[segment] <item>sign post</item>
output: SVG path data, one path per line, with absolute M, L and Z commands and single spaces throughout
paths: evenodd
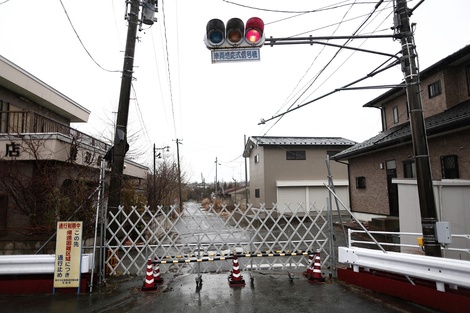
M 59 221 L 57 225 L 56 252 L 56 256 L 54 268 L 54 272 L 53 295 L 55 292 L 56 288 L 78 288 L 77 293 L 80 294 L 81 266 L 81 248 L 82 236 L 83 222 L 71 221 Z

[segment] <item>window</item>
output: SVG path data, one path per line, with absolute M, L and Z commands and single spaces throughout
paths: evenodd
M 466 72 L 467 84 L 467 88 L 468 94 L 470 97 L 470 65 L 467 65 L 466 68 Z
M 446 156 L 442 156 L 441 158 L 442 178 L 445 179 L 459 179 L 458 160 L 457 155 L 448 155 Z
M 305 150 L 300 150 L 298 151 L 286 151 L 286 159 L 289 160 L 306 160 L 306 154 Z
M 364 176 L 358 176 L 360 177 L 356 177 L 356 189 L 365 189 L 366 187 L 366 181 Z
M 412 160 L 407 160 L 403 162 L 404 178 L 416 178 L 416 165 L 414 161 Z
M 432 98 L 441 94 L 441 87 L 440 80 L 428 85 L 428 92 L 429 98 Z
M 393 110 L 393 121 L 396 125 L 399 121 L 399 117 L 398 106 L 394 106 L 392 110 Z
M 254 161 L 255 163 L 259 163 L 259 154 L 257 154 L 256 156 L 255 154 Z
M 5 112 L 10 110 L 9 105 L 9 103 L 3 102 L 1 99 L 0 101 L 0 132 L 3 133 L 7 133 L 8 131 L 8 112 Z
M 6 195 L 0 195 L 0 229 L 4 229 L 7 227 L 8 215 L 8 196 Z
M 388 170 L 392 170 L 396 169 L 396 161 L 394 160 L 390 160 L 386 161 L 386 169 Z
M 255 198 L 260 198 L 260 189 L 255 189 Z

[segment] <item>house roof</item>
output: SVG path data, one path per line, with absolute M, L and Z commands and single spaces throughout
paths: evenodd
M 77 103 L 40 80 L 15 64 L 0 55 L 0 86 L 12 91 L 46 108 L 63 116 L 73 122 L 87 122 L 90 113 L 91 112 Z
M 470 45 L 468 45 L 463 48 L 441 60 L 422 71 L 420 71 L 420 79 L 422 80 L 435 74 L 450 66 L 454 66 L 470 60 Z M 362 106 L 364 107 L 381 107 L 385 103 L 392 99 L 401 93 L 405 93 L 405 84 L 403 87 L 399 87 L 393 88 L 367 103 Z
M 254 148 L 253 143 L 259 146 L 351 146 L 357 143 L 351 140 L 346 139 L 341 137 L 289 137 L 267 136 L 251 136 L 246 143 L 245 150 L 243 154 L 244 157 L 248 157 L 252 148 Z
M 335 160 L 346 159 L 357 156 L 362 154 L 400 144 L 408 143 L 412 141 L 410 124 L 409 122 L 382 132 L 378 135 L 344 150 L 333 156 L 331 159 Z M 470 99 L 457 105 L 441 113 L 429 117 L 425 119 L 425 124 L 426 132 L 428 136 L 434 135 L 451 130 L 470 127 Z

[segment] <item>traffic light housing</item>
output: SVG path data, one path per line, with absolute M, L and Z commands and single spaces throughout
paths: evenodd
M 225 24 L 219 19 L 213 19 L 208 22 L 206 28 L 206 32 L 204 40 L 207 48 L 212 50 L 215 49 L 224 49 L 249 48 L 260 47 L 264 45 L 265 38 L 264 31 L 264 24 L 263 20 L 257 17 L 251 17 L 246 23 L 246 27 L 242 20 L 238 18 L 232 18 Z

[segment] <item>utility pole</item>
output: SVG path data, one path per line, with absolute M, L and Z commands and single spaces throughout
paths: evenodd
M 217 174 L 217 167 L 218 161 L 216 156 L 215 163 L 215 195 L 217 196 L 218 187 Z
M 420 92 L 420 85 L 419 72 L 416 62 L 417 55 L 414 42 L 413 33 L 410 27 L 409 16 L 409 11 L 406 0 L 397 0 L 396 13 L 396 31 L 398 31 L 402 46 L 402 67 L 407 88 L 406 88 L 410 117 L 410 123 L 417 177 L 418 192 L 425 253 L 428 256 L 434 256 L 441 257 L 441 252 L 440 245 L 437 241 L 435 230 L 437 219 L 437 212 L 435 204 L 433 187 L 427 140 L 422 106 Z
M 160 148 L 156 148 L 155 142 L 153 145 L 153 186 L 151 190 L 152 194 L 149 199 L 150 205 L 152 209 L 153 207 L 158 204 L 155 202 L 155 195 L 157 191 L 156 178 L 156 158 L 161 158 L 161 152 L 157 155 L 156 151 L 159 150 L 163 150 L 162 154 L 166 148 L 166 152 L 169 152 L 169 146 L 165 146 Z
M 138 26 L 138 17 L 140 0 L 130 0 L 130 11 L 127 16 L 128 22 L 128 30 L 127 35 L 123 69 L 121 82 L 121 86 L 115 133 L 114 144 L 112 154 L 112 167 L 109 191 L 108 212 L 117 213 L 120 201 L 124 163 L 124 158 L 128 149 L 127 136 L 127 127 L 131 86 L 133 75 L 133 68 L 137 30 Z
M 183 210 L 182 194 L 181 181 L 181 174 L 180 165 L 179 148 L 179 144 L 181 144 L 180 138 L 179 140 L 178 138 L 174 141 L 176 141 L 177 149 L 177 157 L 178 175 L 178 182 L 179 200 L 180 212 L 184 211 Z
M 244 160 L 245 178 L 245 200 L 246 198 L 245 204 L 245 208 L 248 208 L 248 200 L 249 202 L 248 195 L 248 170 L 247 159 L 245 156 Z M 246 147 L 247 142 L 246 135 L 244 135 L 244 147 Z
M 152 195 L 150 195 L 150 207 L 153 208 L 154 208 L 154 202 L 156 190 L 156 147 L 154 142 L 153 147 L 153 186 L 151 190 L 152 190 Z

